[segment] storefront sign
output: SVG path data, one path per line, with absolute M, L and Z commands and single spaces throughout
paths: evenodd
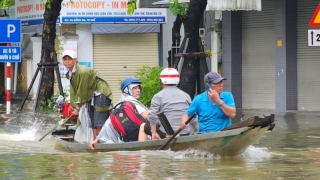
M 78 23 L 139 23 L 166 23 L 166 8 L 140 8 L 136 9 L 133 15 L 127 15 L 127 1 L 115 0 L 104 0 L 100 1 L 96 0 L 74 1 L 73 3 L 68 0 L 64 0 L 65 5 L 61 11 L 61 23 L 71 23 L 69 24 Z
M 140 8 L 136 9 L 134 15 L 127 15 L 127 0 L 86 0 L 84 1 L 80 0 L 76 0 L 72 2 L 69 0 L 64 0 L 62 4 L 62 8 L 60 13 L 60 17 L 57 18 L 57 23 L 67 24 L 84 23 L 166 23 L 167 17 L 166 8 Z M 43 15 L 45 8 L 45 4 L 37 0 L 15 0 L 15 18 L 22 20 L 22 26 L 26 26 L 43 24 Z
M 21 25 L 24 26 L 36 25 L 43 24 L 43 16 L 45 8 L 45 4 L 42 2 L 38 0 L 15 0 L 15 5 L 16 3 L 15 9 L 15 13 L 14 15 L 16 19 L 20 19 L 21 21 Z M 60 22 L 60 18 L 58 16 L 57 21 L 58 24 Z

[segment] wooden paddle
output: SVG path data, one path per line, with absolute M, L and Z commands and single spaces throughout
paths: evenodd
M 43 140 L 47 135 L 59 126 L 59 123 L 57 124 L 52 128 L 43 136 L 37 141 L 39 141 Z M 64 120 L 61 124 L 63 124 L 69 120 L 73 115 L 72 113 L 68 118 Z
M 169 143 L 179 134 L 182 130 L 180 127 L 170 138 L 165 144 L 161 146 L 158 150 L 164 150 Z M 185 123 L 186 126 L 196 115 L 196 113 L 193 113 Z

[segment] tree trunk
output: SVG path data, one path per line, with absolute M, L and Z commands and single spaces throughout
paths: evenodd
M 189 43 L 185 53 L 199 52 L 199 48 L 198 44 L 199 40 L 199 33 L 200 21 L 202 17 L 207 4 L 207 0 L 190 0 L 189 6 L 187 12 L 187 16 L 182 18 L 183 26 L 184 24 L 185 36 L 187 38 L 189 38 Z M 190 95 L 193 100 L 195 94 L 197 78 L 199 77 L 200 58 L 187 58 L 187 56 L 184 60 L 182 69 L 181 70 L 181 75 L 179 87 L 181 89 Z
M 56 28 L 56 24 L 57 18 L 60 13 L 62 0 L 53 0 L 51 1 L 47 1 L 46 6 L 45 4 L 44 20 L 42 36 L 42 43 L 41 56 L 40 63 L 49 63 L 54 61 L 55 48 Z M 38 111 L 40 107 L 47 107 L 47 99 L 50 99 L 53 94 L 54 76 L 54 66 L 48 68 L 44 68 L 41 73 L 42 73 L 42 77 L 40 80 L 39 84 L 41 87 L 38 92 L 38 96 L 36 104 L 36 111 Z

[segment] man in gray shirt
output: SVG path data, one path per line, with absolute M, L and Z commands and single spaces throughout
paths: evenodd
M 157 114 L 163 112 L 167 118 L 173 130 L 176 131 L 180 128 L 180 123 L 182 115 L 183 115 L 188 107 L 191 100 L 190 96 L 186 93 L 178 88 L 177 85 L 180 80 L 180 74 L 176 69 L 172 68 L 165 68 L 160 74 L 162 90 L 153 96 L 149 110 L 148 121 L 140 126 L 139 141 L 143 141 L 148 140 L 147 134 L 151 136 L 153 140 L 166 138 L 166 134 L 164 128 L 160 125 L 159 120 Z M 192 126 L 188 126 L 180 132 L 180 136 L 190 135 L 191 130 Z M 194 118 L 190 123 L 196 131 L 198 128 L 197 122 Z

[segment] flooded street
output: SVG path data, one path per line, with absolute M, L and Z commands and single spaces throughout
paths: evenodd
M 252 146 L 239 156 L 233 157 L 219 157 L 209 153 L 195 150 L 190 150 L 178 152 L 166 151 L 149 151 L 94 153 L 66 153 L 53 148 L 54 140 L 50 135 L 41 141 L 37 140 L 57 123 L 58 116 L 45 114 L 37 115 L 30 113 L 21 113 L 13 112 L 9 117 L 17 117 L 8 122 L 8 117 L 0 117 L 0 179 L 124 179 L 229 179 L 244 179 L 248 180 L 261 179 L 307 179 L 316 180 L 320 179 L 320 112 L 298 112 L 276 113 L 276 125 L 273 131 L 267 133 L 256 145 Z M 245 119 L 255 115 L 260 115 L 273 112 L 267 111 L 238 111 L 238 116 L 235 120 Z M 6 112 L 2 105 L 1 114 Z

